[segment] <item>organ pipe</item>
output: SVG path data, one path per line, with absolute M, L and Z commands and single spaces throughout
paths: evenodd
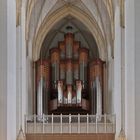
M 65 80 L 65 73 L 66 69 L 65 62 L 63 61 L 61 61 L 60 66 L 60 78 L 61 80 Z
M 66 50 L 66 58 L 71 59 L 72 59 L 73 53 L 73 44 L 74 38 L 74 34 L 70 33 L 67 33 L 65 36 Z
M 72 85 L 67 85 L 67 100 L 68 104 L 71 104 L 72 102 Z
M 78 53 L 80 46 L 80 42 L 78 41 L 74 41 L 73 48 L 73 57 L 76 61 L 77 60 L 79 56 L 79 51 Z
M 47 101 L 48 99 L 49 85 L 50 75 L 49 77 L 50 73 L 49 68 L 50 68 L 49 61 L 45 60 L 45 61 L 43 60 L 41 60 L 37 62 L 37 115 L 41 115 L 49 113 L 48 112 L 48 105 Z
M 60 50 L 60 55 L 61 59 L 65 59 L 66 50 L 65 46 L 65 42 L 64 41 L 60 41 L 58 46 Z
M 103 82 L 103 61 L 102 61 L 99 59 L 95 60 L 90 63 L 90 69 L 89 71 L 90 75 L 89 79 L 90 87 L 91 95 L 90 93 L 91 99 L 91 112 L 92 114 L 96 114 L 101 115 L 103 112 L 103 84 L 102 86 Z
M 81 47 L 80 42 L 75 40 L 74 38 L 74 34 L 72 33 L 67 33 L 65 36 L 64 41 L 62 41 L 58 42 L 58 46 L 50 49 L 49 56 L 48 58 L 44 60 L 40 60 L 36 63 L 37 65 L 37 71 L 36 69 L 37 75 L 37 85 L 36 91 L 37 95 L 37 114 L 40 115 L 47 114 L 49 113 L 48 104 L 49 100 L 54 100 L 58 102 L 54 104 L 56 106 L 62 107 L 73 106 L 81 108 L 83 103 L 86 110 L 86 104 L 89 104 L 85 101 L 90 101 L 90 113 L 93 114 L 98 114 L 98 115 L 102 114 L 103 110 L 103 63 L 100 59 L 92 60 L 90 59 L 89 54 L 89 49 L 84 47 Z
M 77 104 L 81 104 L 82 94 L 82 84 L 80 80 L 77 80 L 76 83 L 76 88 L 77 100 Z
M 50 72 L 52 72 L 51 76 L 52 74 L 51 78 L 52 76 L 52 86 L 55 90 L 57 87 L 57 82 L 59 79 L 59 70 L 60 56 L 60 52 L 58 48 L 52 48 L 50 52 L 51 54 L 51 67 L 52 71 Z
M 80 71 L 80 79 L 83 83 L 82 82 L 83 86 L 83 89 L 85 89 L 87 85 L 87 73 L 88 59 L 88 49 L 84 48 L 80 48 L 79 51 L 79 57 Z
M 59 81 L 58 82 L 58 103 L 61 104 L 63 103 L 63 81 L 61 80 Z
M 79 65 L 78 61 L 75 61 L 73 64 L 74 77 L 74 80 L 78 80 L 79 78 Z
M 69 58 L 66 62 L 66 84 L 68 85 L 72 85 L 73 83 L 73 69 L 72 60 L 70 59 Z

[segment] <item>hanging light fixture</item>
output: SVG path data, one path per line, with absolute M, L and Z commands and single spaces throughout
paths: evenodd
M 23 84 L 20 83 L 19 99 L 19 110 L 20 118 L 19 116 L 20 127 L 19 134 L 18 132 L 17 140 L 26 140 L 26 136 L 25 135 L 22 128 L 22 86 L 21 85 Z M 19 29 L 19 44 L 21 47 L 21 27 Z M 21 26 L 21 17 L 20 15 L 19 19 L 20 17 L 19 22 L 19 26 Z M 22 69 L 20 66 L 20 77 L 21 77 L 22 71 Z M 22 79 L 20 78 L 20 80 L 22 83 Z M 21 8 L 20 11 L 21 12 Z M 21 15 L 21 13 L 19 14 Z

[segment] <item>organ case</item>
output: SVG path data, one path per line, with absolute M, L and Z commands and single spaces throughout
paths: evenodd
M 36 75 L 37 75 L 36 81 L 36 85 L 37 89 L 36 90 L 37 94 L 36 98 L 37 96 L 37 115 L 49 114 L 48 113 L 48 104 L 47 100 L 49 99 L 48 95 L 50 88 L 50 62 L 49 60 L 40 60 L 36 62 L 37 71 Z
M 81 47 L 80 42 L 74 39 L 74 34 L 70 33 L 67 33 L 64 38 L 64 41 L 58 42 L 58 47 L 51 48 L 49 51 L 49 58 L 41 63 L 40 59 L 37 63 L 37 100 L 38 104 L 37 109 L 37 114 L 40 115 L 44 113 L 53 113 L 60 114 L 60 112 L 64 114 L 82 113 L 83 114 L 89 113 L 94 114 L 98 113 L 102 111 L 103 113 L 103 106 L 102 106 L 103 98 L 103 62 L 99 59 L 91 60 L 89 56 L 89 49 L 85 48 L 86 47 Z M 97 104 L 102 107 L 98 108 L 97 109 Z M 99 98 L 97 92 L 101 94 Z M 44 95 L 48 95 L 44 99 Z M 101 97 L 102 100 L 100 101 Z M 49 102 L 49 109 L 48 107 Z M 47 109 L 46 108 L 47 105 Z

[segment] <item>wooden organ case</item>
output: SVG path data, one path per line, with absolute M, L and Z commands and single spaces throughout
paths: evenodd
M 94 60 L 90 59 L 89 53 L 89 49 L 85 48 L 86 47 L 81 47 L 80 42 L 75 40 L 73 33 L 67 33 L 65 36 L 64 41 L 58 42 L 58 46 L 50 49 L 49 51 L 49 55 L 48 59 L 38 60 L 36 63 L 36 89 L 37 113 L 38 115 L 47 114 L 79 114 L 98 114 L 103 113 L 103 85 L 104 81 L 103 76 L 103 66 L 104 62 L 99 59 Z

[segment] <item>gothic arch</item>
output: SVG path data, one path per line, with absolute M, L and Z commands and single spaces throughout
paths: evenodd
M 34 37 L 33 42 L 33 60 L 36 61 L 39 57 L 42 44 L 45 38 L 45 37 L 53 27 L 56 24 L 62 19 L 70 15 L 82 22 L 89 30 L 94 37 L 96 41 L 98 48 L 99 52 L 99 56 L 101 59 L 106 61 L 108 57 L 107 53 L 107 49 L 106 42 L 105 38 L 104 38 L 99 26 L 98 25 L 97 21 L 93 18 L 92 18 L 86 13 L 80 9 L 72 5 L 65 5 L 48 16 L 48 17 L 46 16 L 43 21 L 38 31 Z

